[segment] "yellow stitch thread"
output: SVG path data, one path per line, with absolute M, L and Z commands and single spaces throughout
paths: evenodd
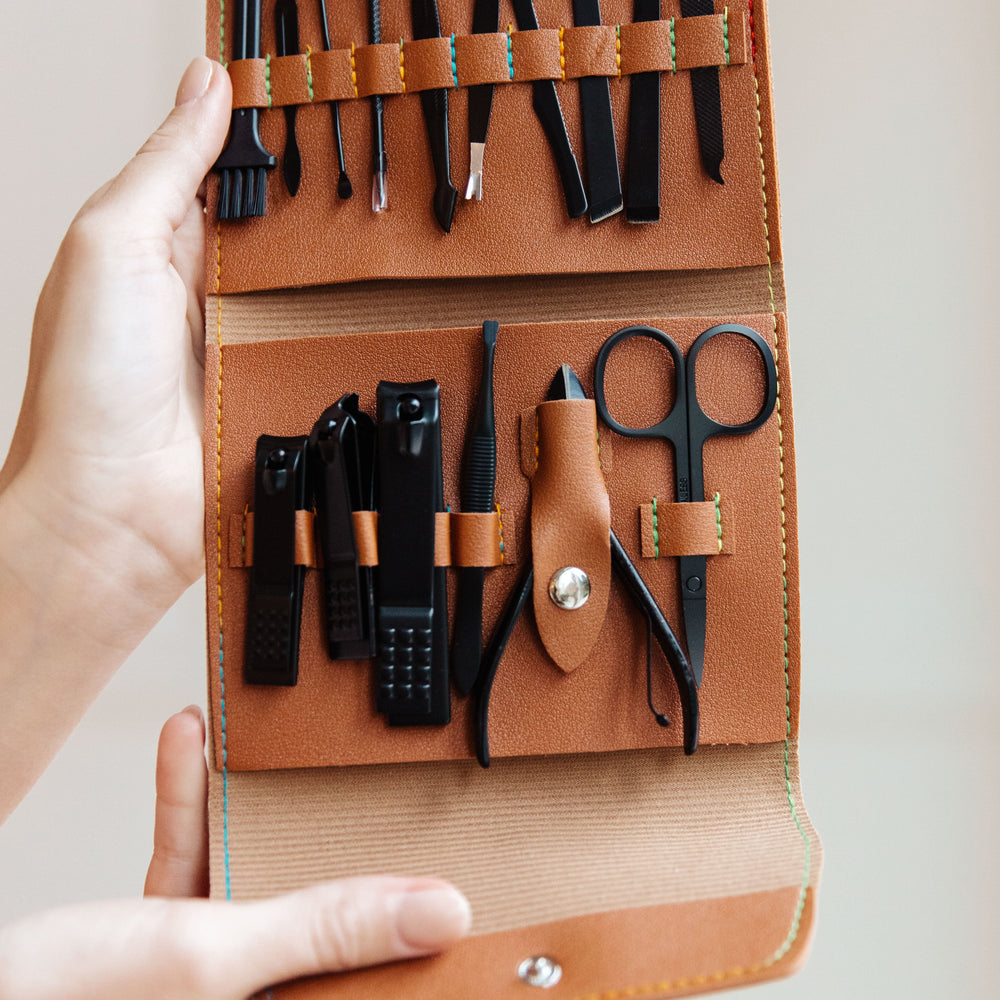
M 561 78 L 564 83 L 566 79 L 565 66 L 564 32 L 565 30 L 564 26 L 560 26 L 559 31 L 560 66 L 561 68 Z
M 406 93 L 405 73 L 404 64 L 404 43 L 403 39 L 400 39 L 399 48 L 399 71 L 402 84 L 402 94 Z
M 307 46 L 306 61 L 308 90 L 310 103 L 314 100 L 314 96 L 313 81 L 311 65 L 311 57 L 312 51 L 311 46 Z
M 620 32 L 621 24 L 616 25 L 616 58 L 617 76 L 620 80 L 622 75 L 621 66 L 621 43 Z
M 351 76 L 354 93 L 356 99 L 359 95 L 357 84 L 357 80 L 355 54 L 355 43 L 351 41 L 350 56 Z
M 536 415 L 535 434 L 535 445 L 534 450 L 535 460 L 534 471 L 537 471 L 539 459 L 539 438 L 537 422 L 537 417 Z

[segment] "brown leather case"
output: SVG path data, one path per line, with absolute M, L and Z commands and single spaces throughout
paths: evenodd
M 299 0 L 302 57 L 274 56 L 273 2 L 264 1 L 262 58 L 229 63 L 236 106 L 260 106 L 262 141 L 279 157 L 285 143 L 283 105 L 296 103 L 304 180 L 294 200 L 273 172 L 263 219 L 215 223 L 216 179 L 208 187 L 205 491 L 212 773 L 212 891 L 219 898 L 250 899 L 340 875 L 387 871 L 449 877 L 474 903 L 473 936 L 443 957 L 271 988 L 272 997 L 462 997 L 515 1000 L 538 992 L 518 977 L 521 961 L 542 954 L 559 964 L 563 977 L 544 994 L 557 1000 L 684 995 L 789 974 L 802 961 L 811 934 L 820 845 L 804 811 L 798 779 L 799 633 L 794 446 L 764 2 L 741 0 L 704 17 L 682 19 L 678 0 L 662 0 L 661 21 L 631 25 L 631 0 L 604 0 L 602 28 L 574 29 L 571 0 L 536 0 L 540 31 L 519 32 L 505 0 L 498 35 L 472 36 L 472 2 L 438 0 L 445 39 L 411 43 L 408 4 L 382 3 L 382 46 L 368 46 L 365 4 L 331 8 L 332 52 L 323 52 L 317 4 Z M 307 434 L 321 411 L 347 390 L 371 413 L 378 381 L 436 379 L 441 387 L 445 501 L 458 510 L 461 454 L 479 380 L 481 322 L 501 321 L 496 360 L 497 516 L 437 518 L 436 563 L 487 565 L 483 626 L 487 635 L 526 564 L 553 566 L 574 543 L 573 518 L 586 518 L 596 597 L 585 626 L 567 631 L 536 593 L 537 618 L 526 610 L 505 653 L 490 706 L 491 769 L 481 770 L 473 757 L 470 703 L 453 692 L 453 721 L 445 727 L 389 728 L 375 711 L 369 662 L 329 662 L 322 635 L 318 572 L 306 569 L 297 686 L 271 689 L 243 683 L 243 651 L 249 566 L 253 558 L 253 458 L 259 434 Z M 674 504 L 673 451 L 662 443 L 618 436 L 582 408 L 539 409 L 559 364 L 571 364 L 592 397 L 596 352 L 614 331 L 636 323 L 660 328 L 685 352 L 703 329 L 730 322 L 751 326 L 773 347 L 780 384 L 776 411 L 751 436 L 712 438 L 705 447 L 705 503 Z M 549 149 L 531 105 L 533 79 L 555 79 L 574 150 L 583 157 L 577 77 L 608 76 L 621 166 L 625 164 L 630 72 L 661 71 L 661 222 L 648 225 L 568 219 Z M 706 555 L 709 600 L 699 751 L 682 754 L 678 694 L 658 664 L 653 699 L 676 723 L 661 729 L 646 706 L 646 621 L 609 571 L 599 532 L 608 519 L 669 621 L 680 632 L 677 555 Z M 449 86 L 452 181 L 461 190 L 468 170 L 467 85 L 496 80 L 481 203 L 460 201 L 451 234 L 441 232 L 430 209 L 434 182 L 418 91 Z M 670 360 L 653 342 L 634 340 L 622 347 L 608 371 L 607 398 L 617 419 L 640 427 L 657 422 L 670 404 Z M 752 417 L 764 395 L 762 368 L 752 348 L 721 338 L 698 358 L 698 396 L 709 415 L 735 423 Z M 726 147 L 722 187 L 706 177 L 699 159 L 689 69 L 718 65 Z M 377 217 L 370 211 L 370 93 L 384 93 L 390 210 Z M 569 491 L 534 456 L 552 438 L 594 440 L 593 461 Z M 339 201 L 329 100 L 338 99 L 354 198 Z M 208 0 L 208 54 L 229 61 L 231 5 Z M 362 563 L 377 563 L 375 517 L 356 518 Z M 308 513 L 297 521 L 296 561 L 317 565 Z M 451 609 L 457 573 L 448 572 Z

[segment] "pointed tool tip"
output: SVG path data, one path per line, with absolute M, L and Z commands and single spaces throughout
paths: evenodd
M 484 322 L 482 330 L 484 344 L 488 347 L 493 347 L 496 345 L 499 327 L 499 322 L 490 320 Z

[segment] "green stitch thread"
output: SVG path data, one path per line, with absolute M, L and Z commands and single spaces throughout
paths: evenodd
M 307 46 L 307 60 L 306 64 L 307 72 L 307 79 L 309 98 L 310 102 L 313 102 L 314 98 L 313 80 L 311 66 L 311 47 Z
M 659 540 L 658 525 L 657 502 L 656 498 L 652 497 L 652 504 L 653 529 L 654 551 L 654 558 L 659 559 Z
M 270 68 L 271 56 L 269 52 L 266 57 L 265 66 L 265 84 L 268 102 L 268 108 L 272 108 L 272 97 L 270 73 Z
M 220 50 L 219 63 L 226 67 L 224 56 L 225 52 L 225 0 L 220 0 L 220 18 L 219 22 Z
M 721 510 L 720 495 L 717 491 L 714 495 L 714 497 L 718 543 L 718 551 L 721 555 L 723 548 L 723 535 L 721 517 Z
M 728 5 L 724 10 L 723 32 L 725 57 L 727 66 L 730 66 L 730 47 L 729 38 L 728 15 Z
M 670 18 L 670 39 L 671 61 L 671 72 L 675 75 L 677 71 L 676 52 L 675 27 L 675 18 Z

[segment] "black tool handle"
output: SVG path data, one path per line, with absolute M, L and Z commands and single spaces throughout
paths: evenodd
M 572 218 L 582 217 L 588 211 L 588 201 L 577 161 L 573 152 L 562 114 L 554 81 L 550 80 L 538 80 L 533 83 L 533 107 L 549 142 L 561 180 L 568 214 Z
M 695 68 L 689 71 L 693 97 L 694 110 L 702 164 L 709 177 L 718 184 L 724 184 L 720 169 L 725 153 L 719 71 L 717 66 Z M 712 15 L 715 9 L 714 0 L 680 0 L 681 14 L 685 17 Z
M 435 189 L 432 205 L 435 217 L 444 232 L 450 232 L 455 210 L 458 194 L 451 182 L 450 167 L 448 116 L 448 92 L 442 89 L 420 91 L 420 95 L 426 124 L 435 177 Z
M 241 0 L 233 6 L 233 60 L 252 58 L 259 58 L 261 50 L 261 0 Z
M 613 566 L 639 606 L 650 620 L 654 635 L 669 663 L 678 689 L 682 708 L 684 753 L 690 755 L 696 751 L 699 738 L 699 703 L 697 686 L 691 668 L 675 635 L 644 581 L 613 530 L 611 536 L 611 553 Z
M 630 78 L 629 123 L 625 204 L 626 220 L 631 223 L 652 223 L 660 220 L 660 140 L 661 124 L 660 105 L 661 81 L 659 72 L 634 73 Z M 660 20 L 660 0 L 635 0 L 634 22 Z
M 468 88 L 469 94 L 469 141 L 475 143 L 486 143 L 494 94 L 494 83 L 474 85 Z M 475 0 L 473 8 L 472 34 L 497 33 L 499 26 L 499 0 Z

